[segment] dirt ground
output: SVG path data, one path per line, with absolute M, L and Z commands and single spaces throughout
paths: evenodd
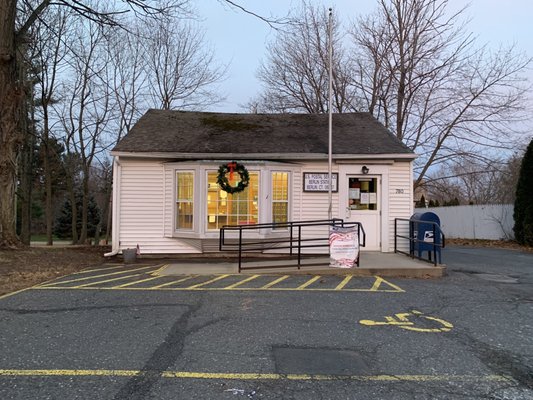
M 446 239 L 446 245 L 464 246 L 475 247 L 487 247 L 502 248 L 520 250 L 533 252 L 533 247 L 522 246 L 517 243 L 513 241 L 499 240 L 468 239 Z
M 110 251 L 110 246 L 82 246 L 48 247 L 28 247 L 17 250 L 0 250 L 0 296 L 25 288 L 90 267 L 98 266 L 107 262 L 122 262 L 122 258 L 105 259 L 102 254 Z M 519 246 L 516 242 L 508 241 L 473 240 L 462 239 L 449 239 L 445 245 L 488 247 L 505 248 L 520 250 L 533 251 L 531 247 L 527 248 Z
M 110 246 L 69 246 L 67 247 L 28 247 L 16 250 L 6 250 L 0 249 L 0 296 L 4 294 L 27 288 L 54 278 L 78 271 L 88 267 L 97 266 L 111 260 L 103 258 L 103 254 L 110 251 Z

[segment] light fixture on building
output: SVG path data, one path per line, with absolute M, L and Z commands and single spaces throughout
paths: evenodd
M 363 166 L 361 170 L 364 175 L 368 174 L 369 170 L 369 169 L 366 165 L 364 166 Z

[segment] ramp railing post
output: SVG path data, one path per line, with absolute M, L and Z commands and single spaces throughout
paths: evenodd
M 302 227 L 300 224 L 298 227 L 298 270 L 300 269 L 301 261 L 301 233 Z
M 242 228 L 240 228 L 239 231 L 239 247 L 238 266 L 238 271 L 240 274 L 241 270 L 242 254 Z

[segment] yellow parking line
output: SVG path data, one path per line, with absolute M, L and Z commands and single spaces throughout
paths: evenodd
M 122 268 L 124 268 L 124 265 L 112 265 L 114 266 L 109 265 L 109 266 L 99 268 L 91 269 L 84 269 L 80 271 L 72 273 L 70 274 L 73 275 L 77 275 L 86 273 L 97 272 L 101 271 L 112 270 Z
M 82 288 L 96 285 L 125 279 L 137 276 L 139 276 L 142 274 L 133 274 L 131 275 L 130 275 L 119 277 L 101 281 L 93 282 L 81 285 L 75 286 L 72 287 L 74 288 Z
M 253 275 L 243 280 L 229 286 L 224 288 L 225 290 L 229 290 L 237 287 L 256 278 L 260 276 L 261 275 Z
M 316 276 L 312 278 L 308 281 L 297 288 L 296 290 L 302 290 L 309 286 L 316 281 L 322 277 L 319 275 Z
M 120 285 L 111 287 L 114 289 L 118 289 L 123 288 L 145 282 L 157 279 L 162 278 L 161 276 L 154 276 L 156 277 L 152 277 L 136 281 L 127 283 Z
M 290 275 L 285 275 L 267 284 L 260 288 L 261 289 L 268 289 L 280 282 L 288 278 L 289 276 Z
M 155 275 L 159 276 L 161 271 L 169 265 L 170 264 L 164 264 L 161 266 L 156 270 L 150 273 L 153 275 Z
M 345 277 L 344 280 L 337 285 L 334 290 L 339 290 L 343 289 L 346 285 L 353 277 L 353 275 L 349 275 Z
M 194 289 L 199 288 L 206 285 L 217 281 L 225 278 L 229 276 L 229 274 L 223 274 L 225 275 L 221 275 L 211 280 L 198 284 L 189 287 L 186 289 Z
M 403 292 L 405 291 L 398 286 L 393 284 L 378 276 L 375 276 L 376 280 L 373 285 L 370 291 L 391 291 L 390 289 L 388 290 L 378 290 L 379 288 L 383 283 L 393 288 L 394 289 L 393 291 Z
M 93 279 L 103 277 L 118 275 L 132 272 L 146 269 L 150 268 L 154 268 L 151 266 L 147 266 L 149 267 L 144 267 L 122 271 L 107 274 L 103 274 L 92 276 L 69 280 L 51 283 L 40 285 L 44 287 L 52 285 L 62 284 L 75 282 Z
M 376 279 L 373 285 L 370 290 L 371 291 L 377 291 L 377 290 L 383 281 L 384 280 L 380 277 L 376 277 Z
M 191 290 L 190 288 L 186 287 L 161 287 L 163 288 L 155 287 L 126 287 L 117 289 L 113 287 L 87 287 L 71 286 L 73 287 L 65 286 L 49 286 L 45 287 L 40 286 L 24 289 L 25 290 L 33 289 L 31 290 L 119 290 L 142 291 L 182 291 Z M 261 287 L 256 288 L 237 288 L 233 290 L 248 291 L 298 291 L 298 288 L 284 287 L 279 288 L 273 287 L 265 289 Z M 375 293 L 398 293 L 401 291 L 395 290 L 386 290 L 370 291 L 370 289 L 349 288 L 347 289 L 342 289 L 342 292 L 352 292 Z M 218 288 L 216 287 L 199 287 L 192 290 L 197 291 L 222 291 L 227 290 L 223 287 Z M 306 288 L 302 291 L 317 292 L 331 292 L 336 290 L 332 288 Z M 169 282 L 166 286 L 177 282 Z
M 0 376 L 21 377 L 34 376 L 85 377 L 89 376 L 96 377 L 132 377 L 155 373 L 163 378 L 186 379 L 225 380 L 281 380 L 304 381 L 339 381 L 337 380 L 368 382 L 388 382 L 392 383 L 411 382 L 505 382 L 510 383 L 514 382 L 513 378 L 505 375 L 431 375 L 427 374 L 413 375 L 353 375 L 297 374 L 259 373 L 194 372 L 190 371 L 165 371 L 161 372 L 134 370 L 108 370 L 102 369 L 92 370 L 74 369 L 70 370 L 64 369 L 30 369 L 26 370 L 8 369 L 0 369 Z
M 199 275 L 193 275 L 181 279 L 169 282 L 155 286 L 148 288 L 149 289 L 158 289 L 175 284 L 189 280 L 194 278 L 198 276 Z

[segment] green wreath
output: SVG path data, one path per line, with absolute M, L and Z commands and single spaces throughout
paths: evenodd
M 219 170 L 218 168 L 217 182 L 221 189 L 230 194 L 242 192 L 249 184 L 249 174 L 247 170 L 243 164 L 235 162 L 231 162 L 229 163 L 220 165 Z M 234 172 L 239 173 L 240 180 L 236 186 L 232 186 L 229 181 L 226 175 L 230 172 L 230 177 L 233 173 Z

